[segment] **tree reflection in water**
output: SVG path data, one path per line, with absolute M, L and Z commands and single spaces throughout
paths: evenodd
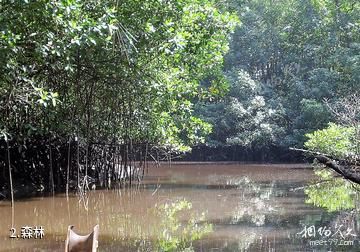
M 1 249 L 19 249 L 23 246 L 27 246 L 34 250 L 40 248 L 44 251 L 64 251 L 65 229 L 70 223 L 82 230 L 88 230 L 96 223 L 100 224 L 99 248 L 103 251 L 136 251 L 140 252 L 173 251 L 217 251 L 221 252 L 244 251 L 311 251 L 320 247 L 309 246 L 309 240 L 295 235 L 306 226 L 326 227 L 336 232 L 336 226 L 343 225 L 343 229 L 358 230 L 359 221 L 357 211 L 359 202 L 355 188 L 350 185 L 339 187 L 336 181 L 332 180 L 326 183 L 326 177 L 321 178 L 310 186 L 304 187 L 314 175 L 312 169 L 278 168 L 274 169 L 268 166 L 260 167 L 224 167 L 202 166 L 198 170 L 193 168 L 163 169 L 156 172 L 169 176 L 161 182 L 161 188 L 154 193 L 159 180 L 149 181 L 142 187 L 117 190 L 102 190 L 92 191 L 81 201 L 75 196 L 67 198 L 60 194 L 53 198 L 35 198 L 30 201 L 17 201 L 15 209 L 16 227 L 24 225 L 43 225 L 46 229 L 46 239 L 12 243 L 7 236 L 0 236 Z M 340 206 L 350 206 L 344 210 L 337 209 L 331 212 L 325 205 L 334 204 L 329 200 L 319 198 L 326 197 L 341 198 L 334 193 L 342 190 L 343 195 Z M 11 225 L 11 212 L 5 204 L 0 210 L 3 226 Z M 357 246 L 348 246 L 345 251 L 359 251 Z M 322 246 L 323 250 L 340 251 L 337 247 L 330 248 Z M 213 232 L 207 233 L 210 223 L 213 227 Z M 180 177 L 175 184 L 168 182 Z M 313 206 L 315 201 L 320 202 L 317 207 Z M 306 196 L 310 204 L 305 204 Z M 345 203 L 348 198 L 350 203 Z
M 335 177 L 331 171 L 322 167 L 316 167 L 315 173 L 318 178 L 313 183 L 305 187 L 304 191 L 307 196 L 306 203 L 311 204 L 326 209 L 326 212 L 333 213 L 333 217 L 328 222 L 329 228 L 336 230 L 339 226 L 343 230 L 352 230 L 353 233 L 360 234 L 359 224 L 360 218 L 359 210 L 360 206 L 359 198 L 360 187 L 359 185 L 339 177 Z
M 265 224 L 266 215 L 276 210 L 271 204 L 270 199 L 274 192 L 274 183 L 271 183 L 269 187 L 263 188 L 260 184 L 252 182 L 248 177 L 241 177 L 236 180 L 232 178 L 227 181 L 227 185 L 236 185 L 236 188 L 242 192 L 242 199 L 232 213 L 232 217 L 231 224 L 236 224 L 242 222 L 249 222 L 257 226 L 261 226 Z
M 134 244 L 138 252 L 152 251 L 165 252 L 194 252 L 193 242 L 202 238 L 213 231 L 213 225 L 206 222 L 206 216 L 205 212 L 197 213 L 192 209 L 192 203 L 185 199 L 176 199 L 174 200 L 169 200 L 168 202 L 157 205 L 150 210 L 155 217 L 157 217 L 152 230 L 149 232 L 153 234 L 149 236 L 138 235 L 142 239 L 135 239 Z
M 156 207 L 157 214 L 161 219 L 160 223 L 161 231 L 158 236 L 156 245 L 158 251 L 186 251 L 188 252 L 193 251 L 193 247 L 192 242 L 200 239 L 205 235 L 212 232 L 212 225 L 205 222 L 206 217 L 204 212 L 200 214 L 197 214 L 192 211 L 192 203 L 184 199 L 176 200 L 172 202 L 162 204 Z M 181 222 L 181 214 L 191 216 L 187 222 Z
M 274 215 L 280 214 L 280 209 L 277 205 L 276 201 L 276 197 L 282 196 L 283 193 L 281 188 L 277 188 L 275 181 L 263 183 L 251 180 L 248 176 L 214 176 L 215 182 L 217 184 L 224 184 L 228 188 L 235 191 L 231 195 L 231 197 L 227 196 L 223 203 L 225 204 L 236 201 L 235 207 L 230 212 L 230 219 L 222 224 L 243 228 L 237 229 L 237 231 L 233 241 L 226 242 L 222 244 L 217 244 L 219 251 L 247 251 L 253 249 L 254 244 L 265 244 L 268 242 L 267 237 L 266 224 L 273 225 L 276 223 L 266 223 L 274 221 Z

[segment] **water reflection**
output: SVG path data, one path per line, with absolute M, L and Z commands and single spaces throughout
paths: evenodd
M 238 224 L 244 222 L 249 222 L 257 226 L 261 226 L 265 224 L 266 216 L 272 212 L 276 211 L 275 206 L 271 202 L 271 197 L 274 197 L 274 189 L 275 183 L 273 182 L 269 185 L 263 186 L 250 180 L 248 177 L 244 176 L 245 177 L 233 177 L 226 179 L 226 185 L 236 185 L 236 189 L 241 193 L 238 195 L 233 195 L 238 198 L 238 204 L 233 211 L 231 220 L 229 224 Z
M 315 172 L 316 176 L 316 180 L 305 188 L 305 192 L 308 197 L 307 202 L 326 209 L 331 212 L 339 210 L 344 210 L 359 209 L 359 196 L 360 186 L 356 184 L 346 180 L 340 177 L 334 177 L 332 172 L 327 169 L 317 168 Z
M 327 216 L 327 218 L 317 220 L 317 223 L 326 223 L 329 232 L 336 233 L 340 240 L 345 241 L 355 241 L 359 246 L 358 242 L 360 231 L 359 223 L 360 217 L 359 211 L 360 207 L 359 197 L 360 193 L 360 186 L 339 177 L 334 177 L 334 174 L 330 171 L 321 167 L 317 167 L 315 172 L 316 178 L 313 182 L 306 186 L 304 191 L 307 196 L 306 202 L 325 209 L 328 212 L 332 213 Z
M 68 199 L 62 195 L 58 195 L 54 198 L 34 198 L 27 200 L 17 201 L 15 205 L 15 227 L 19 228 L 24 225 L 43 225 L 45 230 L 45 238 L 41 240 L 10 240 L 8 230 L 11 225 L 11 210 L 9 202 L 0 202 L 0 227 L 7 227 L 0 230 L 0 251 L 64 251 L 64 244 L 67 226 L 73 224 L 80 233 L 86 233 L 96 224 L 100 224 L 99 251 L 166 251 L 165 247 L 169 246 L 175 251 L 189 249 L 196 251 L 312 251 L 325 251 L 327 247 L 310 245 L 309 240 L 296 235 L 305 226 L 335 226 L 348 219 L 359 216 L 350 210 L 328 213 L 326 209 L 313 206 L 305 203 L 306 197 L 303 189 L 295 190 L 293 188 L 303 188 L 314 176 L 313 170 L 298 166 L 280 165 L 252 165 L 226 164 L 194 165 L 174 165 L 170 168 L 163 166 L 159 168 L 152 168 L 143 184 L 137 187 L 117 190 L 90 191 L 86 198 L 80 199 L 75 196 Z M 189 223 L 193 223 L 193 227 L 199 227 L 203 224 L 211 224 L 213 231 L 195 239 L 190 239 L 186 246 L 170 245 L 182 236 L 175 234 L 187 226 L 190 231 Z M 166 221 L 160 207 L 184 200 L 192 205 L 191 209 L 182 209 L 173 221 Z M 345 251 L 358 251 L 358 246 L 348 246 Z M 172 227 L 177 227 L 181 225 L 176 232 L 170 232 Z M 181 215 L 182 210 L 191 211 Z M 358 222 L 348 221 L 356 226 Z M 196 221 L 191 220 L 197 215 Z M 342 250 L 339 246 L 335 251 Z

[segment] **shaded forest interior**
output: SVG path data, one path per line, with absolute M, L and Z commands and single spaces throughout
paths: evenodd
M 180 157 L 173 160 L 184 161 L 204 161 L 208 162 L 225 161 L 251 162 L 274 163 L 300 163 L 305 162 L 311 160 L 305 157 L 300 153 L 289 150 L 289 148 L 281 146 L 272 146 L 252 149 L 248 147 L 240 146 L 224 146 L 210 147 L 202 145 L 193 147 L 191 152 L 187 153 Z
M 116 186 L 120 187 L 134 183 L 138 183 L 143 177 L 149 167 L 148 162 L 146 157 L 153 155 L 159 157 L 159 152 L 153 150 L 153 148 L 147 144 L 119 144 L 93 143 L 87 144 L 82 142 L 75 138 L 63 142 L 58 139 L 54 139 L 50 142 L 39 138 L 26 143 L 19 144 L 9 141 L 9 149 L 5 141 L 1 141 L 0 154 L 2 167 L 6 167 L 10 162 L 16 197 L 22 197 L 46 192 L 81 191 L 85 191 L 96 186 L 103 188 L 110 188 Z M 8 182 L 9 174 L 7 169 L 3 169 L 0 178 L 0 183 L 4 185 L 1 192 L 3 197 L 9 197 L 10 191 Z

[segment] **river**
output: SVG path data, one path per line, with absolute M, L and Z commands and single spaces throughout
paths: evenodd
M 352 233 L 352 243 L 344 238 L 345 244 L 329 244 L 330 236 L 318 233 L 312 237 L 308 228 L 323 229 L 333 233 L 337 232 L 330 226 L 331 220 L 342 214 L 342 212 L 329 213 L 323 209 L 305 203 L 306 199 L 303 188 L 314 178 L 314 172 L 308 165 L 298 164 L 267 165 L 224 163 L 183 163 L 150 167 L 148 173 L 142 183 L 128 188 L 90 191 L 85 197 L 80 198 L 74 194 L 67 198 L 65 194 L 59 194 L 54 197 L 39 197 L 17 200 L 12 214 L 10 202 L 0 201 L 0 251 L 63 251 L 68 225 L 72 224 L 81 235 L 87 233 L 98 223 L 100 227 L 99 244 L 98 251 L 155 251 L 176 243 L 177 231 L 188 237 L 185 243 L 190 247 L 187 251 L 221 252 L 230 251 L 329 251 L 360 251 L 356 235 Z M 43 227 L 45 236 L 41 239 L 32 237 L 28 239 L 10 238 L 10 229 L 12 225 L 16 230 L 15 236 L 20 235 L 21 226 Z M 174 217 L 169 213 L 169 209 L 177 207 L 182 202 L 188 207 L 184 210 L 180 210 Z M 197 238 L 193 234 L 202 227 L 209 229 Z M 177 230 L 171 230 L 175 225 L 179 225 Z M 322 240 L 328 244 L 318 244 Z M 189 227 L 186 231 L 181 231 L 185 227 Z

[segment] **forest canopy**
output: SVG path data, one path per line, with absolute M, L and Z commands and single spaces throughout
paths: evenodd
M 208 146 L 241 146 L 249 150 L 264 149 L 268 153 L 272 145 L 286 148 L 296 146 L 301 148 L 307 139 L 306 134 L 326 128 L 329 122 L 339 123 L 329 107 L 350 95 L 360 91 L 360 2 L 353 0 L 324 1 L 320 0 L 282 0 L 278 1 L 262 0 L 251 0 L 249 1 L 229 1 L 230 5 L 238 11 L 241 25 L 236 28 L 230 43 L 230 49 L 225 58 L 224 72 L 230 85 L 229 91 L 220 102 L 210 104 L 206 102 L 198 102 L 196 112 L 202 119 L 213 124 L 214 128 L 207 142 Z
M 196 144 L 205 143 L 209 146 L 241 146 L 245 148 L 268 148 L 272 146 L 302 146 L 306 139 L 305 134 L 327 127 L 328 123 L 336 121 L 324 100 L 334 104 L 340 99 L 359 90 L 360 76 L 359 56 L 360 4 L 353 0 L 332 1 L 308 0 L 274 1 L 162 1 L 68 1 L 2 1 L 0 7 L 1 48 L 0 107 L 1 113 L 0 126 L 2 134 L 23 140 L 36 135 L 50 135 L 67 138 L 71 134 L 88 141 L 149 142 L 183 151 Z
M 192 114 L 194 101 L 205 100 L 222 94 L 228 89 L 221 70 L 223 55 L 227 52 L 229 35 L 238 23 L 238 18 L 224 7 L 208 0 L 190 1 L 81 1 L 77 0 L 57 1 L 25 1 L 1 1 L 0 8 L 0 111 L 0 129 L 3 136 L 21 141 L 35 137 L 47 136 L 67 138 L 71 136 L 76 136 L 88 142 L 126 142 L 130 140 L 134 142 L 149 142 L 166 146 L 175 150 L 187 150 L 189 146 L 204 140 L 204 135 L 210 132 L 211 126 Z M 210 85 L 206 88 L 198 84 L 205 78 L 211 79 Z

